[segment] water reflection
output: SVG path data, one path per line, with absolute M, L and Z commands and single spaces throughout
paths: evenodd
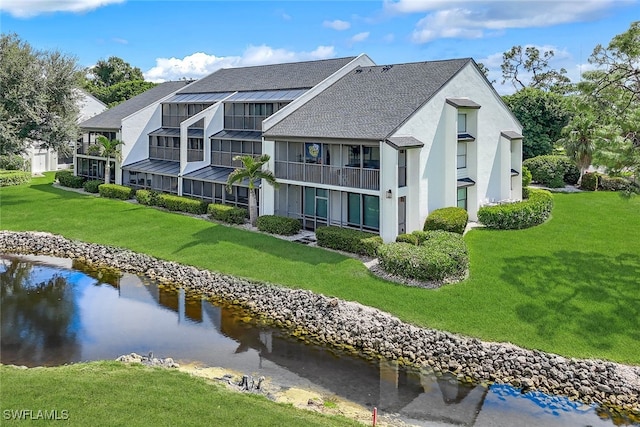
M 510 426 L 517 424 L 543 426 L 611 426 L 613 421 L 599 417 L 596 410 L 558 397 L 528 393 L 524 395 L 508 386 L 472 387 L 460 384 L 452 378 L 438 377 L 426 369 L 406 369 L 390 361 L 374 362 L 335 353 L 322 347 L 305 345 L 276 329 L 256 327 L 240 320 L 242 314 L 235 310 L 214 305 L 197 296 L 186 295 L 184 291 L 160 287 L 155 282 L 129 274 L 110 274 L 89 270 L 68 260 L 34 257 L 0 256 L 1 304 L 1 361 L 6 364 L 55 365 L 89 360 L 110 359 L 131 352 L 145 354 L 152 350 L 159 357 L 170 356 L 179 361 L 197 361 L 210 366 L 219 366 L 256 376 L 263 375 L 278 385 L 310 388 L 327 395 L 335 394 L 369 408 L 376 407 L 382 412 L 399 414 L 407 422 L 418 425 Z M 617 419 L 616 424 L 630 424 L 629 420 Z

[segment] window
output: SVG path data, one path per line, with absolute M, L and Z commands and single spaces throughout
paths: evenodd
M 457 145 L 457 169 L 463 169 L 467 167 L 467 146 L 465 142 L 459 142 Z
M 398 153 L 398 187 L 406 187 L 406 180 L 407 176 L 406 171 L 407 170 L 406 165 L 406 150 L 400 150 Z
M 460 133 L 466 133 L 467 131 L 467 117 L 466 113 L 458 113 L 457 132 Z
M 465 187 L 463 188 L 458 188 L 457 191 L 457 206 L 466 210 L 467 208 L 467 188 Z
M 229 129 L 262 130 L 262 121 L 278 110 L 277 106 L 272 103 L 225 103 L 224 114 L 224 125 L 225 129 Z
M 364 195 L 353 193 L 348 193 L 347 200 L 348 200 L 347 209 L 347 221 L 348 225 L 364 229 L 379 230 L 379 200 L 378 196 Z

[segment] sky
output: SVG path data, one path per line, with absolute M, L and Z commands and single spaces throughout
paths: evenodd
M 0 29 L 3 34 L 14 33 L 36 49 L 57 50 L 75 57 L 81 67 L 90 67 L 100 60 L 116 56 L 141 69 L 147 80 L 158 82 L 183 78 L 200 78 L 222 68 L 355 56 L 365 53 L 378 65 L 470 57 L 489 68 L 489 77 L 500 94 L 514 93 L 515 89 L 509 82 L 503 84 L 500 68 L 503 53 L 513 46 L 536 46 L 540 51 L 553 50 L 554 56 L 548 65 L 556 69 L 565 68 L 572 81 L 579 81 L 581 73 L 591 68 L 587 60 L 598 43 L 606 47 L 614 36 L 628 30 L 632 22 L 640 19 L 640 0 L 508 0 L 498 1 L 472 0 L 244 1 L 201 0 L 195 1 L 128 0 L 0 0 Z

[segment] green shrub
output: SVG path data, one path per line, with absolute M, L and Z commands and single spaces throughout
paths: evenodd
M 17 154 L 8 154 L 6 155 L 0 155 L 0 170 L 25 170 L 27 162 L 23 157 Z
M 553 198 L 550 192 L 544 190 L 530 189 L 530 195 L 528 199 L 518 202 L 493 206 L 483 206 L 478 211 L 478 218 L 481 223 L 490 228 L 501 229 L 521 229 L 528 228 L 543 223 L 549 218 L 553 205 Z
M 22 184 L 27 183 L 31 180 L 31 175 L 29 172 L 17 170 L 0 170 L 0 187 L 10 186 Z
M 426 219 L 423 229 L 424 231 L 435 230 L 441 230 L 453 232 L 460 234 L 463 234 L 468 221 L 468 214 L 465 209 L 457 207 L 448 207 L 437 209 L 431 212 Z
M 601 189 L 607 191 L 634 191 L 635 185 L 630 181 L 622 177 L 613 177 L 602 175 L 600 178 L 598 185 L 598 189 Z
M 207 211 L 212 219 L 232 224 L 243 224 L 248 215 L 248 211 L 246 209 L 233 206 L 220 204 L 209 204 Z
M 555 188 L 563 187 L 565 183 L 573 185 L 576 184 L 580 176 L 580 172 L 575 163 L 566 156 L 552 155 L 544 155 L 528 159 L 523 162 L 523 166 L 527 168 L 531 173 L 532 181 L 548 187 Z
M 316 236 L 318 246 L 324 247 L 362 255 L 375 256 L 378 248 L 383 242 L 381 237 L 375 234 L 367 232 L 351 229 L 334 226 L 324 226 L 316 229 Z
M 469 266 L 469 259 L 466 245 L 461 234 L 438 230 L 436 231 L 428 231 L 426 240 L 420 245 L 416 246 L 408 243 L 391 243 L 382 245 L 378 250 L 380 265 L 385 271 L 398 276 L 425 281 L 444 281 L 459 280 L 465 276 Z
M 417 236 L 413 234 L 399 234 L 396 238 L 395 242 L 402 243 L 407 243 L 415 245 L 419 245 L 419 241 Z
M 158 193 L 152 190 L 140 189 L 135 192 L 135 197 L 138 203 L 149 206 L 157 206 L 157 202 Z
M 126 200 L 133 198 L 135 191 L 134 189 L 124 186 L 116 184 L 102 184 L 98 187 L 99 189 L 99 193 L 101 197 L 117 199 Z
M 416 236 L 418 245 L 421 244 L 428 239 L 431 232 L 429 231 L 416 230 L 411 233 L 412 235 Z
M 82 188 L 85 181 L 83 177 L 75 176 L 71 170 L 60 170 L 55 173 L 55 179 L 58 180 L 59 184 L 65 187 L 74 188 Z
M 530 193 L 531 189 L 530 187 L 523 187 L 522 190 L 522 199 L 524 200 L 529 198 L 530 197 Z
M 158 194 L 156 197 L 156 205 L 167 209 L 171 211 L 177 211 L 195 214 L 205 214 L 207 211 L 208 202 L 200 200 L 169 194 Z
M 89 180 L 85 182 L 84 181 L 83 188 L 86 192 L 93 193 L 95 194 L 99 192 L 99 185 L 103 184 L 105 182 L 101 180 Z
M 523 188 L 528 187 L 531 183 L 532 179 L 532 175 L 530 171 L 527 167 L 523 165 L 522 168 L 521 174 L 522 178 L 522 186 Z
M 301 227 L 300 220 L 294 218 L 272 215 L 264 215 L 257 218 L 257 228 L 261 231 L 273 234 L 289 236 L 296 234 L 300 231 Z
M 583 190 L 592 191 L 596 191 L 598 188 L 599 174 L 596 172 L 588 172 L 583 175 L 580 188 Z

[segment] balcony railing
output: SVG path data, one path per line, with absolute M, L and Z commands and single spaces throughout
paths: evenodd
M 232 152 L 232 153 L 228 152 L 212 151 L 212 157 L 211 164 L 216 166 L 220 166 L 233 167 L 235 168 L 244 166 L 241 160 L 233 161 L 233 157 L 245 155 L 245 153 Z
M 154 159 L 176 161 L 180 161 L 180 148 L 159 147 L 151 146 L 149 148 L 149 158 Z
M 287 162 L 283 161 L 275 161 L 275 174 L 276 178 L 313 183 L 339 186 L 366 189 L 375 190 L 379 190 L 380 186 L 380 176 L 379 169 L 360 168 L 344 166 L 335 166 Z

